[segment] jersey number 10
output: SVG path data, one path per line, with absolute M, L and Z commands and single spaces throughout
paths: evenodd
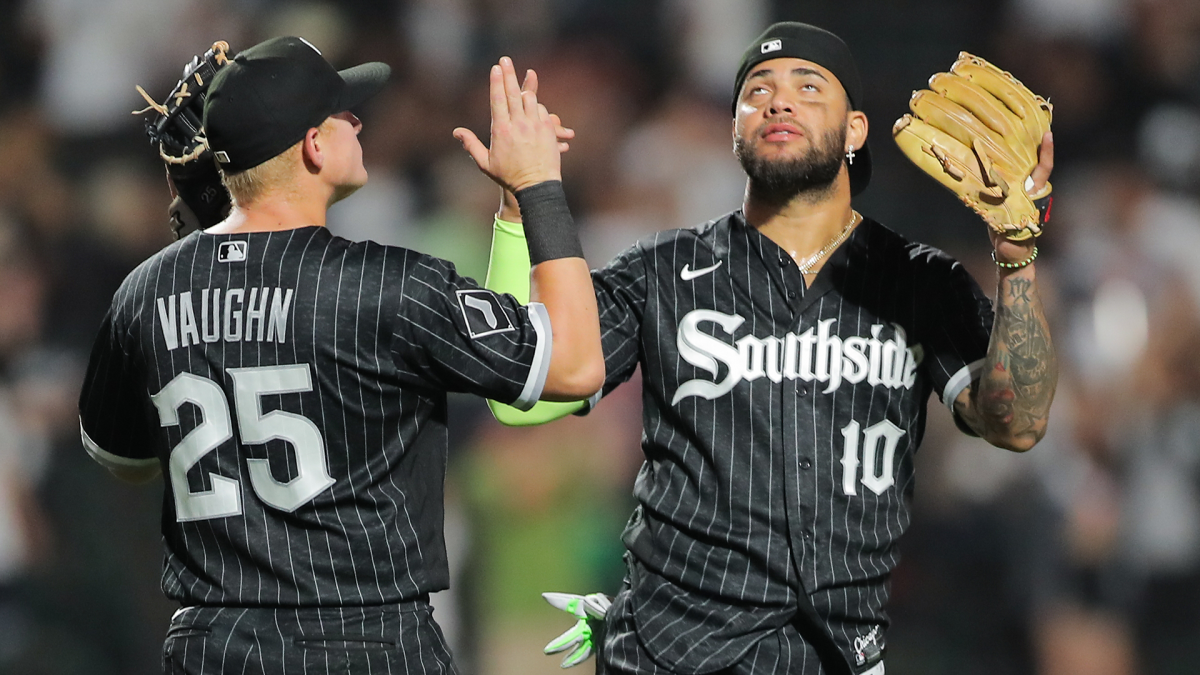
M 288 482 L 280 482 L 272 475 L 268 459 L 246 458 L 250 483 L 256 495 L 267 505 L 290 513 L 335 483 L 327 468 L 325 444 L 317 425 L 304 416 L 279 410 L 262 413 L 261 396 L 312 391 L 312 382 L 308 364 L 290 365 L 225 369 L 233 380 L 234 400 L 240 439 L 246 445 L 262 444 L 275 439 L 287 441 L 295 452 L 297 476 Z M 239 480 L 209 473 L 212 487 L 207 491 L 191 492 L 186 473 L 206 455 L 233 436 L 228 399 L 221 387 L 210 379 L 182 372 L 151 397 L 163 427 L 180 425 L 179 408 L 187 401 L 199 407 L 201 420 L 170 452 L 169 471 L 178 522 L 234 516 L 243 513 Z
M 899 439 L 907 433 L 890 421 L 885 419 L 862 430 L 861 435 L 862 459 L 859 458 L 860 440 L 860 424 L 856 421 L 852 421 L 841 429 L 844 441 L 844 449 L 841 461 L 843 472 L 842 488 L 846 496 L 857 496 L 857 481 L 879 496 L 894 484 L 894 467 L 895 453 Z M 861 465 L 863 474 L 860 482 L 856 480 Z

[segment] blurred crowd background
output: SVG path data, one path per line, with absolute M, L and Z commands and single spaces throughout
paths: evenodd
M 236 50 L 281 33 L 303 35 L 340 68 L 373 59 L 393 65 L 393 81 L 361 114 L 370 185 L 332 212 L 330 227 L 343 236 L 409 246 L 451 259 L 467 274 L 482 279 L 497 194 L 449 134 L 456 125 L 487 132 L 487 68 L 502 53 L 541 75 L 541 99 L 579 133 L 564 161 L 565 182 L 593 267 L 654 230 L 693 225 L 739 207 L 745 179 L 731 152 L 729 100 L 740 51 L 772 20 L 803 19 L 840 33 L 855 53 L 866 85 L 876 177 L 855 207 L 907 236 L 940 246 L 964 262 L 989 293 L 996 279 L 983 224 L 899 154 L 888 134 L 912 92 L 966 49 L 1011 71 L 1054 104 L 1056 202 L 1037 268 L 1062 364 L 1049 435 L 1031 454 L 1013 455 L 958 434 L 936 399 L 919 461 L 914 521 L 893 579 L 888 674 L 1169 675 L 1200 671 L 1200 1 L 1182 0 L 346 0 L 334 3 L 269 0 L 6 0 L 0 3 L 0 674 L 135 675 L 156 673 L 167 620 L 174 608 L 159 592 L 161 481 L 137 488 L 115 481 L 80 446 L 75 404 L 90 343 L 117 283 L 139 262 L 168 243 L 164 173 L 132 110 L 144 105 L 134 86 L 165 96 L 188 59 L 223 38 Z M 478 399 L 454 398 L 446 527 L 455 584 L 434 603 L 465 675 L 554 673 L 559 660 L 539 650 L 571 622 L 540 600 L 539 591 L 615 591 L 622 574 L 619 533 L 630 510 L 632 478 L 640 462 L 640 394 L 634 381 L 604 401 L 592 415 L 523 431 L 500 427 Z

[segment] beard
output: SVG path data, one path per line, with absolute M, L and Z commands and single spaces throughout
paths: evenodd
M 808 151 L 799 157 L 782 159 L 766 159 L 756 152 L 759 141 L 757 137 L 748 142 L 742 136 L 735 139 L 735 153 L 749 179 L 749 192 L 755 197 L 771 204 L 783 205 L 801 194 L 817 199 L 830 190 L 842 167 L 846 134 L 846 126 L 844 122 L 837 128 L 827 130 L 820 138 L 820 143 L 811 135 L 814 141 Z

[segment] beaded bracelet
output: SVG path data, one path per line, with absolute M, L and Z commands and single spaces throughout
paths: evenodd
M 1032 251 L 1031 255 L 1026 259 L 1022 261 L 1013 263 L 1000 262 L 996 257 L 995 250 L 992 251 L 991 256 L 994 263 L 1001 268 L 1011 270 L 1021 269 L 1033 263 L 1038 256 L 1038 249 L 1036 245 Z

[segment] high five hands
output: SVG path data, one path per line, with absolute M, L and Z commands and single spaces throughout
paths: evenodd
M 574 137 L 574 131 L 562 126 L 558 116 L 550 113 L 537 99 L 538 75 L 532 70 L 527 70 L 524 85 L 519 85 L 512 60 L 504 56 L 490 70 L 490 106 L 491 114 L 490 147 L 484 145 L 474 132 L 460 126 L 452 132 L 474 160 L 481 171 L 506 190 L 513 193 L 544 181 L 561 180 L 560 154 L 569 149 L 568 141 Z

